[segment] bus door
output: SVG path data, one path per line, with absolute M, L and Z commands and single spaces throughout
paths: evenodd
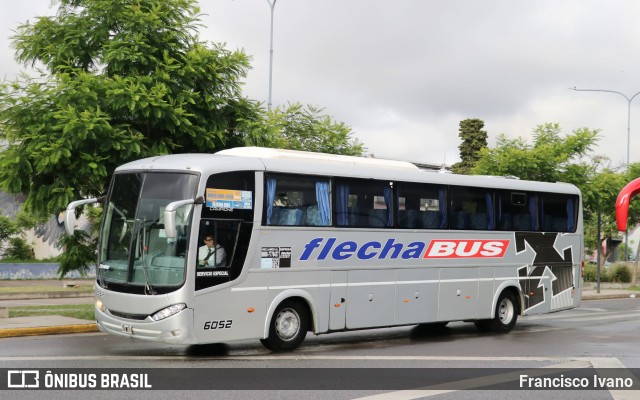
M 198 237 L 198 252 L 194 260 L 196 271 L 196 282 L 195 287 L 196 291 L 231 281 L 238 277 L 241 272 L 248 243 L 248 236 L 250 232 L 250 227 L 243 227 L 243 222 L 235 220 L 202 219 L 200 225 L 200 231 Z
M 237 171 L 211 175 L 207 180 L 205 191 L 205 203 L 202 207 L 198 235 L 194 253 L 190 254 L 190 268 L 194 268 L 195 290 L 194 325 L 197 332 L 205 337 L 231 331 L 231 327 L 236 331 L 243 329 L 243 322 L 234 317 L 234 309 L 230 307 L 233 303 L 229 291 L 213 290 L 237 279 L 241 276 L 248 252 L 253 224 L 255 192 L 255 171 Z M 236 304 L 237 308 L 248 309 L 244 305 Z M 221 327 L 220 321 L 224 321 Z

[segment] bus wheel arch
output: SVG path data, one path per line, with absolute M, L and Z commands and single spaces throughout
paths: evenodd
M 475 325 L 480 331 L 487 332 L 507 333 L 512 330 L 522 309 L 522 297 L 519 290 L 511 285 L 503 289 L 500 293 L 494 305 L 492 319 L 487 319 L 475 321 Z
M 277 352 L 294 350 L 303 342 L 309 330 L 313 331 L 315 324 L 311 306 L 306 298 L 295 296 L 285 298 L 280 301 L 271 303 L 275 306 L 266 323 L 264 338 L 260 340 L 264 346 L 269 349 Z

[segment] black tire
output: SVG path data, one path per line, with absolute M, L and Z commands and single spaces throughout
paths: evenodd
M 421 329 L 438 331 L 437 330 L 444 330 L 449 323 L 448 321 L 446 322 L 442 322 L 422 323 L 417 326 Z
M 305 307 L 297 302 L 289 301 L 285 301 L 276 308 L 270 323 L 269 334 L 266 339 L 261 339 L 262 344 L 267 348 L 275 352 L 290 351 L 298 347 L 306 337 L 309 323 L 308 314 Z
M 477 329 L 482 332 L 488 332 L 491 330 L 490 325 L 492 321 L 493 320 L 477 320 L 479 321 L 475 321 L 474 323 Z
M 516 300 L 511 292 L 502 292 L 498 299 L 494 313 L 494 319 L 480 320 L 475 322 L 475 326 L 481 331 L 486 332 L 507 333 L 513 329 L 517 321 L 518 315 L 518 306 Z

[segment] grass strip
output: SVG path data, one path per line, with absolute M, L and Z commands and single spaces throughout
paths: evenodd
M 93 285 L 79 285 L 75 287 L 63 287 L 62 285 L 58 287 L 54 286 L 14 286 L 2 287 L 0 282 L 0 293 L 21 293 L 44 292 L 74 292 L 89 291 L 93 291 Z
M 23 306 L 9 307 L 9 318 L 20 317 L 45 316 L 55 315 L 88 320 L 94 320 L 94 304 L 74 304 L 72 305 L 30 306 Z

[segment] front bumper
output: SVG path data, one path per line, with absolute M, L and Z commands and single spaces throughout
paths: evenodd
M 103 332 L 119 336 L 142 340 L 174 344 L 195 344 L 197 342 L 193 334 L 193 310 L 187 308 L 161 321 L 156 321 L 146 320 L 142 321 L 119 318 L 95 308 L 95 315 L 98 328 Z

